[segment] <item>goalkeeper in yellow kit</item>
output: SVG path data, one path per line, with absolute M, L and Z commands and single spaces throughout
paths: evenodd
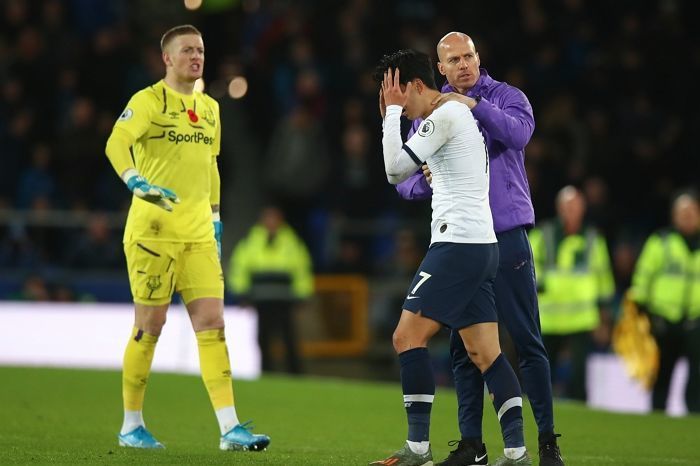
M 220 261 L 221 222 L 219 217 L 220 181 L 217 163 L 221 132 L 218 103 L 209 96 L 194 90 L 195 81 L 203 75 L 204 46 L 201 34 L 193 25 L 181 25 L 166 31 L 161 40 L 162 55 L 166 68 L 164 79 L 135 94 L 115 124 L 106 146 L 106 154 L 116 171 L 134 195 L 125 228 L 124 245 L 131 290 L 135 306 L 135 324 L 124 354 L 123 379 L 124 424 L 118 437 L 120 446 L 142 448 L 164 448 L 145 427 L 142 410 L 146 385 L 156 344 L 164 323 L 173 292 L 179 292 L 187 308 L 197 339 L 202 377 L 216 414 L 221 431 L 220 448 L 224 450 L 264 450 L 270 441 L 268 436 L 251 433 L 247 425 L 239 422 L 234 405 L 230 365 L 225 339 L 223 313 L 223 276 Z

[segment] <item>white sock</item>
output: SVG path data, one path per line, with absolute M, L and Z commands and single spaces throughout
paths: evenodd
M 124 411 L 124 418 L 122 427 L 120 433 L 121 435 L 125 435 L 140 426 L 145 426 L 144 419 L 143 421 L 142 411 Z
M 221 433 L 223 435 L 229 431 L 234 427 L 240 423 L 237 416 L 236 411 L 234 406 L 227 407 L 221 408 L 215 411 L 216 416 L 218 421 Z
M 429 441 L 425 441 L 417 442 L 407 440 L 407 443 L 411 451 L 417 454 L 424 454 L 428 452 L 430 446 L 430 442 Z
M 504 448 L 504 453 L 505 457 L 511 459 L 516 460 L 520 458 L 524 455 L 526 451 L 526 447 L 524 445 L 523 447 L 511 448 Z

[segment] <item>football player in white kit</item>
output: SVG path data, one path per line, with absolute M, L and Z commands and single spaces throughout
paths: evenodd
M 390 457 L 371 464 L 390 464 L 394 466 L 420 466 L 433 464 L 429 440 L 430 412 L 435 392 L 435 384 L 427 343 L 443 325 L 458 331 L 472 360 L 482 373 L 501 424 L 505 447 L 504 456 L 497 464 L 531 464 L 524 446 L 521 389 L 514 371 L 501 352 L 493 287 L 498 265 L 498 250 L 489 203 L 489 166 L 484 140 L 468 107 L 460 102 L 449 101 L 437 108 L 431 103 L 440 93 L 436 86 L 432 64 L 428 55 L 411 50 L 402 50 L 383 58 L 375 73 L 375 79 L 381 81 L 380 108 L 383 118 L 383 150 L 385 170 L 390 183 L 397 184 L 414 174 L 425 162 L 432 173 L 432 205 L 431 244 L 408 290 L 399 322 L 393 336 L 393 345 L 399 357 L 404 401 L 408 420 L 407 443 Z M 411 119 L 425 119 L 414 135 L 404 144 L 400 133 L 400 118 L 402 114 Z

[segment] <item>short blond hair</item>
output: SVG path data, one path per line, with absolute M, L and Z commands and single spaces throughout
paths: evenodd
M 165 51 L 165 49 L 173 39 L 179 36 L 192 34 L 202 36 L 201 32 L 193 25 L 186 24 L 173 27 L 164 33 L 160 41 L 161 51 Z

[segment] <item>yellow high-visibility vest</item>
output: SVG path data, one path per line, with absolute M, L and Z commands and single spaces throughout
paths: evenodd
M 652 313 L 663 317 L 671 322 L 679 322 L 685 317 L 692 319 L 700 317 L 700 248 L 691 251 L 686 241 L 678 232 L 666 231 L 654 234 L 647 239 L 636 265 L 632 283 L 632 300 L 645 307 Z
M 313 277 L 310 256 L 304 243 L 289 226 L 285 225 L 279 228 L 273 239 L 269 238 L 267 230 L 261 226 L 257 225 L 250 229 L 249 234 L 238 243 L 230 260 L 227 282 L 234 293 L 239 294 L 249 293 L 254 276 L 261 273 L 287 275 L 290 283 L 289 292 L 292 297 L 299 299 L 308 298 L 313 292 Z
M 559 223 L 547 222 L 541 228 L 533 229 L 529 234 L 536 271 L 541 328 L 543 334 L 567 334 L 595 329 L 600 324 L 599 303 L 612 297 L 615 288 L 609 256 L 605 240 L 594 228 L 588 228 L 581 234 L 564 236 Z

